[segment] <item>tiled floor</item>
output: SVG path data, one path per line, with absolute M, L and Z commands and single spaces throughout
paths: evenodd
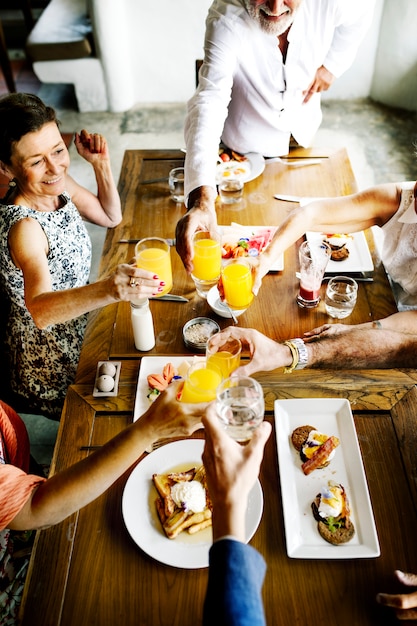
M 351 101 L 337 101 L 325 100 L 323 104 L 323 122 L 315 140 L 315 145 L 341 147 L 347 148 L 359 189 L 378 183 L 414 179 L 416 170 L 415 147 L 417 140 L 417 117 L 415 113 L 384 107 L 369 100 Z M 84 127 L 91 131 L 98 130 L 108 138 L 114 176 L 118 179 L 125 149 L 150 148 L 180 148 L 184 146 L 182 128 L 182 122 L 185 110 L 184 103 L 168 105 L 142 105 L 127 113 L 88 113 L 80 114 L 77 110 L 72 87 L 67 85 L 41 85 L 33 74 L 29 64 L 23 58 L 12 62 L 18 90 L 36 93 L 46 102 L 56 108 L 63 133 L 71 133 Z M 51 454 L 57 431 L 57 424 L 46 419 L 28 415 L 23 416 L 28 426 L 34 457 L 41 463 L 47 462 Z M 77 154 L 72 145 L 70 149 L 72 175 L 80 182 L 93 189 L 96 185 L 90 167 Z M 105 234 L 102 228 L 89 226 L 94 252 L 92 274 L 94 280 Z M 0 74 L 0 95 L 8 91 Z

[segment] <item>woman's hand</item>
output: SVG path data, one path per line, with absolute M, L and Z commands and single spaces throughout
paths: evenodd
M 77 151 L 85 160 L 92 164 L 95 162 L 109 159 L 109 153 L 107 141 L 101 134 L 95 133 L 90 133 L 84 129 L 79 133 L 75 133 L 74 141 Z
M 104 279 L 106 286 L 107 293 L 116 301 L 130 301 L 135 299 L 146 298 L 159 295 L 164 290 L 165 282 L 161 281 L 159 277 L 151 272 L 138 268 L 133 264 L 122 264 L 117 266 L 113 274 Z

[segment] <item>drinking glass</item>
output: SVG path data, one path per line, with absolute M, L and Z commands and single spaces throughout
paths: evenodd
M 319 240 L 315 241 L 304 241 L 301 245 L 299 251 L 300 273 L 300 284 L 299 293 L 297 297 L 297 302 L 300 307 L 307 308 L 313 308 L 317 306 L 320 300 L 320 289 L 324 273 L 331 254 L 331 249 L 329 245 L 323 241 Z
M 247 443 L 252 437 L 254 431 L 264 419 L 264 410 L 265 410 L 263 390 L 261 386 L 255 379 L 248 377 L 231 376 L 222 382 L 217 389 L 216 398 L 216 409 L 218 417 L 224 426 L 227 433 L 235 440 L 242 444 Z
M 208 339 L 206 350 L 206 359 L 209 364 L 214 364 L 221 370 L 223 379 L 227 379 L 238 366 L 239 368 L 242 346 L 240 340 L 231 337 L 219 341 L 220 338 L 213 336 Z
M 203 360 L 195 363 L 188 369 L 182 390 L 180 400 L 184 402 L 192 403 L 213 401 L 216 397 L 216 390 L 222 380 L 221 370 L 214 364 L 210 364 Z
M 351 314 L 356 303 L 357 298 L 358 284 L 353 278 L 344 276 L 331 277 L 326 290 L 325 299 L 325 304 L 326 312 L 332 317 L 338 319 L 342 319 L 347 317 Z
M 225 299 L 229 307 L 237 310 L 246 309 L 252 301 L 254 296 L 252 290 L 253 283 L 252 268 L 251 264 L 243 257 L 238 259 L 234 259 L 224 266 L 222 273 L 222 281 Z
M 171 199 L 177 203 L 181 203 L 184 202 L 184 167 L 179 167 L 172 169 L 169 173 L 169 184 Z
M 193 261 L 194 267 L 191 275 L 196 287 L 196 291 L 201 297 L 206 298 L 209 290 L 218 282 L 221 272 L 221 243 L 219 234 L 213 235 L 205 231 L 199 231 L 194 234 L 193 244 L 194 254 Z
M 170 251 L 170 247 L 166 240 L 159 238 L 153 237 L 151 238 L 144 238 L 137 243 L 135 249 L 136 263 L 138 267 L 151 272 L 159 277 L 161 281 L 165 281 L 165 285 L 162 291 L 155 294 L 159 297 L 167 293 L 171 290 L 173 283 Z
M 222 180 L 219 184 L 219 192 L 220 198 L 222 203 L 227 205 L 239 203 L 242 199 L 243 195 L 244 184 L 241 180 L 237 179 L 229 179 L 231 178 Z

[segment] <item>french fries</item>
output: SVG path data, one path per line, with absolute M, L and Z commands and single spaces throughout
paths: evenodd
M 204 465 L 181 472 L 173 472 L 165 474 L 153 474 L 152 479 L 158 493 L 158 497 L 155 502 L 156 510 L 163 529 L 166 535 L 169 539 L 173 539 L 178 536 L 181 532 L 186 531 L 190 534 L 194 534 L 210 526 L 211 526 L 212 508 L 206 485 Z M 206 504 L 204 510 L 200 512 L 194 512 L 181 507 L 176 504 L 172 496 L 172 489 L 175 484 L 195 481 L 200 482 L 205 492 Z

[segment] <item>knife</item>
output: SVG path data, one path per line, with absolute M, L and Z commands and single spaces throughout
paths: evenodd
M 156 300 L 169 301 L 185 303 L 190 301 L 188 299 L 182 296 L 173 294 L 164 294 L 166 295 L 158 296 L 150 296 L 149 299 L 152 300 Z
M 162 182 L 168 182 L 168 177 L 164 177 L 162 178 L 158 178 L 141 181 L 140 180 L 138 184 L 142 185 L 145 184 L 150 184 Z
M 313 201 L 322 200 L 326 199 L 327 198 L 313 197 L 303 197 L 291 195 L 279 194 L 275 194 L 274 197 L 276 199 L 288 202 L 291 202 L 303 204 L 303 205 Z
M 139 242 L 141 240 L 139 239 L 122 239 L 118 240 L 118 243 L 129 244 L 135 244 Z M 175 246 L 176 244 L 176 240 L 171 238 L 162 238 L 167 242 L 169 246 Z

